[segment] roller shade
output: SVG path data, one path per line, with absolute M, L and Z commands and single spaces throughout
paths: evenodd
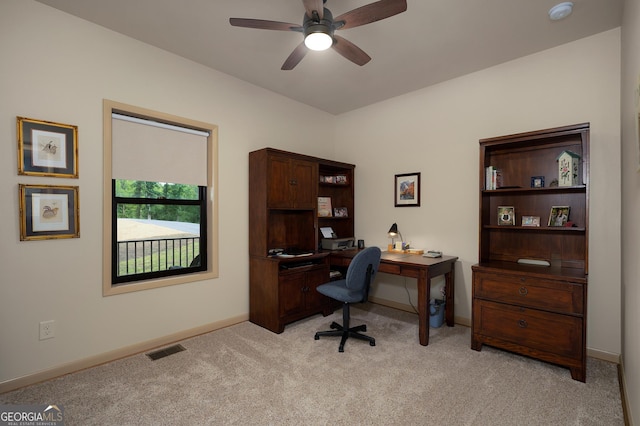
M 112 178 L 120 179 L 187 184 L 202 186 L 207 186 L 207 141 L 208 133 L 196 130 L 122 115 L 113 113 L 112 118 Z

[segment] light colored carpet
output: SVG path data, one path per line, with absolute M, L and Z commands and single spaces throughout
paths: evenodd
M 369 304 L 352 310 L 353 325 L 367 323 L 369 334 L 376 338 L 377 346 L 371 347 L 367 342 L 349 339 L 343 353 L 338 353 L 338 338 L 313 339 L 315 331 L 327 329 L 332 319 L 341 322 L 340 310 L 327 318 L 317 315 L 290 325 L 279 335 L 247 322 L 180 342 L 187 350 L 155 361 L 142 354 L 1 395 L 0 404 L 57 404 L 65 406 L 65 425 L 459 425 L 624 425 L 616 364 L 588 359 L 587 384 L 571 380 L 569 370 L 485 346 L 481 352 L 470 350 L 470 329 L 464 326 L 432 328 L 429 347 L 418 345 L 417 315 L 377 305 Z

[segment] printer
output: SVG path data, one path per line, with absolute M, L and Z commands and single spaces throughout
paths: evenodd
M 331 227 L 321 227 L 320 229 L 322 234 L 321 245 L 322 249 L 327 250 L 343 250 L 355 247 L 354 246 L 354 237 L 346 238 L 337 238 L 337 235 Z
M 327 250 L 342 250 L 349 249 L 354 247 L 354 238 L 352 237 L 350 238 L 322 238 L 321 243 L 322 249 Z

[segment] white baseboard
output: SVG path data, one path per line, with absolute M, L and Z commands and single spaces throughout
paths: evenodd
M 621 354 L 612 353 L 600 350 L 589 348 L 587 348 L 587 356 L 590 357 L 606 361 L 617 364 L 620 364 L 621 360 Z
M 632 417 L 632 412 L 629 407 L 630 405 L 626 391 L 626 377 L 624 367 L 623 357 L 621 355 L 620 359 L 620 363 L 618 367 L 619 374 L 620 388 L 622 404 L 623 408 L 623 412 L 625 420 L 625 425 L 629 426 L 633 426 L 635 424 Z
M 85 369 L 151 350 L 159 347 L 164 346 L 189 338 L 240 323 L 248 320 L 249 316 L 246 314 L 175 333 L 165 336 L 118 349 L 79 360 L 67 363 L 31 374 L 5 381 L 0 383 L 0 394 L 38 383 Z

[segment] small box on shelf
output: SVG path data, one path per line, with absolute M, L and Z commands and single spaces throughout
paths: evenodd
M 560 187 L 575 186 L 583 184 L 580 179 L 580 155 L 568 150 L 564 150 L 557 158 L 558 166 L 558 183 Z

